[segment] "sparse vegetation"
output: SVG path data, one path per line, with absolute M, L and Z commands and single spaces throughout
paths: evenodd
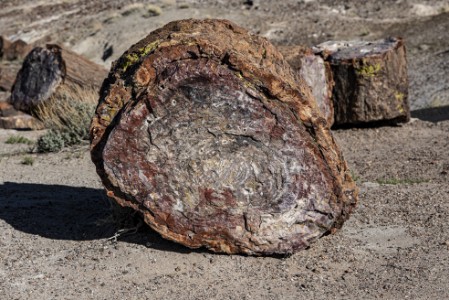
M 360 176 L 356 174 L 353 170 L 350 171 L 352 179 L 356 182 L 358 182 L 360 180 Z
M 146 10 L 144 14 L 143 13 L 143 17 L 147 18 L 161 15 L 162 13 L 162 9 L 158 6 L 150 4 L 148 5 L 147 5 L 145 10 Z
M 89 138 L 89 128 L 92 116 L 95 109 L 97 98 L 97 91 L 90 89 L 86 89 L 79 87 L 65 87 L 65 91 L 60 98 L 52 98 L 36 108 L 33 113 L 37 118 L 44 122 L 45 126 L 50 129 L 46 134 L 39 138 L 37 142 L 37 152 L 56 152 L 65 147 L 75 145 Z
M 55 152 L 59 151 L 66 145 L 64 139 L 62 132 L 53 130 L 51 130 L 45 134 L 38 139 L 37 144 L 37 151 L 42 153 L 47 152 Z
M 385 178 L 381 179 L 377 179 L 376 182 L 380 184 L 398 185 L 401 184 L 413 184 L 429 182 L 431 180 L 425 179 L 412 179 L 408 178 L 404 179 L 394 178 Z
M 144 5 L 141 3 L 136 3 L 128 5 L 124 7 L 123 8 L 121 14 L 125 17 L 133 14 L 144 9 Z
M 121 16 L 119 13 L 115 12 L 111 13 L 103 20 L 103 23 L 107 24 L 111 24 L 118 20 Z
M 7 144 L 22 144 L 31 145 L 35 143 L 31 140 L 27 138 L 20 135 L 11 135 L 13 136 L 9 136 L 7 140 L 4 142 Z
M 371 32 L 367 29 L 363 29 L 360 34 L 361 37 L 368 36 L 370 33 Z
M 34 163 L 34 158 L 30 156 L 26 156 L 22 159 L 21 164 L 26 165 L 31 165 L 31 167 Z

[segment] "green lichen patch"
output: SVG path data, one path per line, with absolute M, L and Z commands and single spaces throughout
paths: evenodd
M 397 91 L 396 91 L 394 95 L 395 98 L 397 102 L 396 108 L 400 113 L 404 113 L 404 111 L 403 102 L 405 97 L 404 93 Z
M 159 44 L 159 40 L 157 40 L 153 42 L 144 47 L 140 48 L 135 52 L 128 54 L 124 56 L 124 60 L 121 66 L 121 70 L 122 69 L 124 73 L 129 67 L 133 65 L 137 62 L 143 57 L 146 56 L 152 52 L 157 48 Z
M 358 75 L 362 75 L 364 77 L 372 77 L 378 75 L 381 69 L 381 67 L 380 63 L 371 64 L 366 62 L 362 62 L 361 66 L 357 67 L 356 68 L 356 72 Z

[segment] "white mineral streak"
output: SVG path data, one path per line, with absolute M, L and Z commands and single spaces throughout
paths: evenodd
M 245 218 L 245 228 L 252 233 L 251 240 L 257 244 L 275 244 L 297 233 L 311 238 L 321 235 L 325 230 L 320 231 L 313 222 L 316 217 L 324 224 L 330 220 L 326 215 L 330 208 L 323 204 L 316 204 L 320 207 L 309 207 L 313 199 L 328 197 L 323 191 L 329 191 L 325 178 L 316 182 L 310 181 L 307 174 L 320 172 L 310 159 L 312 155 L 300 137 L 297 126 L 285 121 L 281 124 L 275 112 L 269 110 L 266 103 L 256 98 L 257 92 L 250 89 L 245 92 L 230 88 L 223 79 L 222 84 L 203 84 L 197 81 L 179 86 L 175 92 L 167 91 L 161 85 L 160 93 L 171 93 L 169 97 L 161 95 L 152 106 L 152 112 L 145 114 L 145 105 L 138 105 L 126 116 L 127 122 L 120 123 L 112 132 L 109 140 L 138 139 L 144 149 L 128 149 L 125 142 L 122 147 L 137 165 L 126 169 L 113 159 L 111 165 L 105 165 L 105 170 L 109 177 L 114 178 L 111 182 L 117 183 L 120 190 L 132 195 L 143 190 L 149 193 L 141 200 L 147 208 L 160 203 L 172 206 L 165 212 L 183 215 L 196 214 L 199 208 L 207 213 L 211 208 L 226 211 L 228 215 L 236 214 L 240 218 Z M 134 136 L 129 136 L 127 125 L 135 117 L 141 122 Z M 138 166 L 149 165 L 163 172 L 147 176 Z M 272 134 L 275 127 L 280 125 L 283 131 L 275 138 Z M 243 227 L 238 225 L 234 230 L 242 234 Z M 172 80 L 182 80 L 175 71 Z M 162 196 L 170 198 L 169 202 L 160 202 Z M 118 147 L 107 143 L 104 150 L 109 152 L 109 147 Z M 206 190 L 210 195 L 207 199 L 210 203 L 204 203 Z M 194 71 L 193 76 L 201 76 L 201 71 Z M 131 178 L 137 178 L 139 182 L 130 182 Z M 251 209 L 257 205 L 254 215 Z

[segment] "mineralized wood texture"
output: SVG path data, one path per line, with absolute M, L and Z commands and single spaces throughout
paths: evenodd
M 29 130 L 27 129 L 35 130 L 44 129 L 43 123 L 38 120 L 30 115 L 26 114 L 15 109 L 8 103 L 0 101 L 0 128 L 7 129 L 22 129 Z
M 27 112 L 31 111 L 35 107 L 49 99 L 51 95 L 58 92 L 60 86 L 64 85 L 69 86 L 77 86 L 85 88 L 99 89 L 103 80 L 107 75 L 107 71 L 102 67 L 73 52 L 64 49 L 56 45 L 47 45 L 46 48 L 37 47 L 32 50 L 26 58 L 21 69 L 17 75 L 15 83 L 12 90 L 11 101 L 15 108 Z
M 13 60 L 24 59 L 31 50 L 32 50 L 33 46 L 20 39 L 13 42 L 11 42 L 5 38 L 1 37 L 0 36 L 0 41 L 1 55 L 3 59 L 11 61 Z
M 334 124 L 338 126 L 349 126 L 380 123 L 385 124 L 392 124 L 406 122 L 410 119 L 410 111 L 408 101 L 408 85 L 406 52 L 403 40 L 399 38 L 391 38 L 372 42 L 340 42 L 330 41 L 316 46 L 315 51 L 320 54 L 330 63 L 335 84 L 333 91 L 335 118 Z
M 332 89 L 334 84 L 329 63 L 324 61 L 322 57 L 314 54 L 311 48 L 300 46 L 278 46 L 279 50 L 295 72 L 298 81 L 304 80 L 306 84 L 310 87 L 321 112 L 328 122 L 331 127 L 334 122 L 334 111 L 332 95 Z
M 11 45 L 11 42 L 6 38 L 2 36 L 0 36 L 0 58 L 2 58 L 6 55 L 5 54 Z
M 131 207 L 141 212 L 146 222 L 164 237 L 193 248 L 204 246 L 213 251 L 259 255 L 291 253 L 306 247 L 315 239 L 342 226 L 356 203 L 357 192 L 341 153 L 332 136 L 326 121 L 319 112 L 310 90 L 302 81 L 296 82 L 292 71 L 281 55 L 266 39 L 251 34 L 227 20 L 184 20 L 171 23 L 152 33 L 129 49 L 114 65 L 102 88 L 100 99 L 91 128 L 91 152 L 93 161 L 110 197 L 122 205 Z
M 5 91 L 10 92 L 14 83 L 17 74 L 20 68 L 20 64 L 16 63 L 0 61 L 0 91 Z

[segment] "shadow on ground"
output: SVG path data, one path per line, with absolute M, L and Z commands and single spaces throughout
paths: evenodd
M 17 230 L 30 234 L 41 236 L 49 239 L 82 241 L 112 238 L 117 229 L 107 198 L 103 190 L 93 188 L 38 184 L 6 182 L 0 186 L 0 218 L 9 224 Z M 136 233 L 119 237 L 119 241 L 144 245 L 154 249 L 184 253 L 190 253 L 192 250 L 161 238 L 157 233 L 151 230 L 148 226 L 144 225 Z
M 425 121 L 436 122 L 444 121 L 449 120 L 449 106 L 442 106 L 440 107 L 425 108 L 423 109 L 415 110 L 411 112 L 411 116 Z

